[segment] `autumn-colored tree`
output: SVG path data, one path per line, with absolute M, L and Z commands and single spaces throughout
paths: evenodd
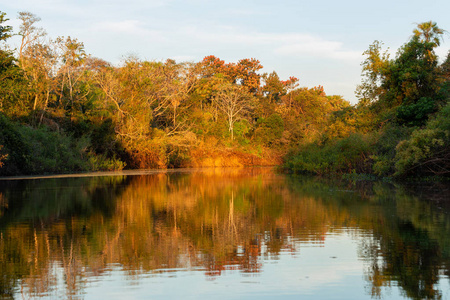
M 234 82 L 239 84 L 246 88 L 249 93 L 256 94 L 260 86 L 260 80 L 261 76 L 257 72 L 264 67 L 260 63 L 260 61 L 254 58 L 249 59 L 243 59 L 239 60 L 237 64 L 230 66 L 231 72 L 231 78 L 233 78 Z
M 18 35 L 21 36 L 21 43 L 19 47 L 19 60 L 22 64 L 22 57 L 24 52 L 26 48 L 37 42 L 46 35 L 46 33 L 43 28 L 35 26 L 37 22 L 42 21 L 39 17 L 32 13 L 26 11 L 18 12 L 19 16 L 18 17 L 21 21 L 20 29 Z
M 380 41 L 376 41 L 363 53 L 367 58 L 361 63 L 362 69 L 362 83 L 357 87 L 356 94 L 360 102 L 370 103 L 371 102 L 377 102 L 384 91 L 383 87 L 381 86 L 386 70 L 389 66 L 389 55 L 388 51 L 382 52 L 382 44 Z
M 209 78 L 215 75 L 220 74 L 226 75 L 227 73 L 227 68 L 228 68 L 224 61 L 218 58 L 213 55 L 210 55 L 205 57 L 202 61 L 198 63 L 198 72 L 202 79 L 203 78 Z
M 35 43 L 35 44 L 28 46 L 22 54 L 22 61 L 25 73 L 30 81 L 32 97 L 32 110 L 35 111 L 38 109 L 45 111 L 49 103 L 51 92 L 56 88 L 54 77 L 56 62 L 56 55 L 50 45 Z
M 264 82 L 264 84 L 262 88 L 262 94 L 266 97 L 268 98 L 269 102 L 279 102 L 281 98 L 281 97 L 285 92 L 285 86 L 275 71 L 273 71 L 273 72 L 269 74 L 265 73 L 261 76 Z
M 56 43 L 58 49 L 58 53 L 61 65 L 58 71 L 59 83 L 59 94 L 61 105 L 72 115 L 77 111 L 83 111 L 82 106 L 82 102 L 84 102 L 89 91 L 86 91 L 82 89 L 81 83 L 85 68 L 84 63 L 86 56 L 84 48 L 84 44 L 76 39 L 69 37 L 66 38 L 62 37 L 58 37 L 55 43 Z

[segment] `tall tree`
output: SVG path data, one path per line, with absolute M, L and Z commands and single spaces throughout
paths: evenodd
M 230 84 L 231 83 L 225 83 L 217 94 L 214 99 L 217 104 L 219 108 L 225 115 L 227 119 L 228 128 L 231 135 L 231 140 L 234 140 L 234 124 L 243 117 L 245 113 L 249 110 L 252 97 L 248 92 L 246 88 Z
M 233 66 L 233 73 L 232 77 L 234 78 L 235 83 L 238 83 L 245 87 L 250 93 L 255 94 L 257 93 L 260 86 L 260 80 L 261 76 L 256 72 L 264 67 L 260 64 L 260 61 L 254 58 L 249 59 L 242 59 L 238 61 L 238 63 Z
M 86 55 L 84 48 L 84 44 L 76 39 L 69 36 L 68 38 L 60 37 L 57 38 L 56 43 L 58 45 L 61 64 L 59 69 L 60 85 L 60 100 L 64 103 L 64 107 L 72 112 L 76 111 L 79 107 L 80 103 L 86 95 L 79 88 L 79 83 L 83 74 Z
M 35 27 L 36 23 L 42 20 L 34 14 L 26 11 L 18 12 L 19 16 L 18 17 L 22 22 L 19 28 L 19 36 L 21 36 L 21 43 L 19 49 L 19 61 L 23 60 L 22 59 L 23 53 L 27 47 L 38 41 L 42 37 L 46 36 L 46 32 L 40 27 Z
M 24 70 L 26 74 L 30 79 L 32 88 L 31 90 L 33 94 L 34 92 L 32 110 L 34 111 L 40 109 L 45 112 L 50 99 L 50 94 L 54 88 L 54 71 L 56 64 L 56 58 L 55 53 L 51 46 L 46 44 L 36 43 L 26 48 L 21 59 L 26 62 Z
M 368 58 L 362 63 L 363 69 L 363 81 L 356 91 L 361 102 L 368 104 L 380 115 L 383 123 L 387 119 L 396 120 L 399 124 L 416 125 L 422 125 L 428 118 L 429 114 L 435 112 L 437 108 L 439 81 L 439 75 L 438 60 L 434 50 L 440 43 L 441 37 L 444 31 L 431 21 L 419 24 L 409 42 L 400 48 L 395 59 L 389 59 L 387 52 L 381 53 L 381 43 L 377 41 L 364 53 Z
M 264 84 L 262 88 L 262 92 L 264 96 L 268 98 L 269 102 L 279 102 L 281 98 L 285 91 L 285 87 L 283 83 L 280 79 L 278 75 L 274 70 L 272 73 L 268 74 L 266 73 L 262 75 L 262 78 L 264 82 Z
M 385 69 L 389 66 L 389 54 L 387 50 L 382 53 L 382 43 L 376 40 L 375 42 L 368 47 L 370 48 L 362 53 L 367 57 L 361 64 L 362 68 L 362 83 L 357 87 L 356 94 L 360 102 L 368 103 L 371 102 L 375 102 L 379 100 L 384 91 L 381 85 L 384 78 Z

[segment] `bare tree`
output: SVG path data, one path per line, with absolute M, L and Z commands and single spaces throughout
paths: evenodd
M 246 90 L 244 87 L 229 83 L 225 83 L 217 94 L 214 98 L 214 100 L 221 111 L 225 114 L 227 118 L 228 128 L 231 134 L 231 140 L 234 140 L 234 124 L 243 117 L 245 113 L 249 110 L 252 97 Z

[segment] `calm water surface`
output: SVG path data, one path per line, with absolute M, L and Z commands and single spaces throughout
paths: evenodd
M 383 183 L 334 183 L 311 177 L 299 177 L 277 174 L 270 169 L 213 169 L 171 172 L 140 172 L 69 178 L 40 178 L 16 180 L 0 180 L 0 293 L 2 299 L 58 298 L 85 299 L 243 299 L 450 299 L 450 213 L 449 187 L 444 185 L 410 187 Z

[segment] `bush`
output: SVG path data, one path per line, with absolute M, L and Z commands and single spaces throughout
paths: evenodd
M 123 170 L 127 164 L 122 161 L 116 157 L 114 155 L 111 159 L 104 154 L 96 154 L 91 152 L 88 156 L 89 168 L 92 171 L 114 171 Z
M 38 128 L 34 128 L 16 123 L 13 123 L 4 116 L 0 114 L 0 145 L 4 146 L 0 157 L 7 155 L 6 161 L 2 161 L 4 164 L 0 171 L 1 175 L 41 174 L 48 173 L 62 173 L 86 171 L 111 170 L 122 170 L 126 164 L 113 155 L 111 157 L 104 153 L 97 154 L 89 150 L 91 143 L 89 138 L 85 136 L 78 138 L 55 131 L 52 131 L 46 127 Z
M 388 125 L 388 126 L 378 133 L 376 133 L 374 137 L 376 140 L 374 147 L 373 154 L 370 158 L 373 160 L 373 164 L 372 169 L 374 174 L 378 176 L 385 176 L 392 175 L 395 171 L 395 165 L 396 147 L 400 141 L 407 139 L 410 135 L 413 129 L 403 126 Z
M 369 160 L 371 146 L 370 139 L 360 134 L 352 134 L 349 137 L 337 140 L 329 144 L 321 145 L 314 143 L 303 146 L 298 152 L 290 155 L 284 166 L 296 173 L 312 173 L 320 175 L 327 174 L 338 174 L 355 172 L 360 173 L 365 173 L 369 171 L 370 167 L 370 158 Z
M 425 128 L 416 130 L 412 133 L 410 138 L 400 142 L 396 148 L 395 165 L 396 171 L 394 175 L 399 176 L 403 176 L 417 174 L 429 174 L 446 175 L 450 174 L 450 102 L 436 116 L 436 117 L 428 122 Z
M 85 171 L 90 170 L 87 161 L 87 150 L 90 144 L 89 138 L 84 137 L 79 139 L 75 139 L 71 136 L 49 130 L 45 127 L 36 129 L 25 126 L 18 126 L 18 130 L 24 138 L 24 142 L 28 145 L 29 153 L 29 163 L 25 172 L 33 174 L 52 173 L 61 173 Z
M 0 115 L 0 144 L 3 145 L 3 154 L 8 156 L 3 166 L 0 170 L 0 175 L 11 175 L 22 174 L 26 173 L 29 168 L 30 158 L 30 154 L 31 150 L 28 144 L 25 143 L 26 138 L 17 130 L 17 125 L 11 122 L 8 118 L 1 114 Z

